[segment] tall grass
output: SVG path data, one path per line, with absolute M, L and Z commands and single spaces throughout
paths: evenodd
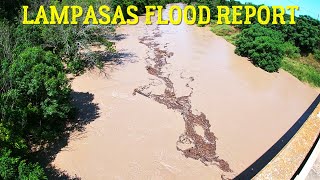
M 214 21 L 211 26 L 211 31 L 216 34 L 216 35 L 221 36 L 229 42 L 235 45 L 235 42 L 239 33 L 239 31 L 233 27 L 229 25 L 224 24 L 222 25 L 217 25 Z
M 306 82 L 316 87 L 320 87 L 320 72 L 314 67 L 308 64 L 305 64 L 296 60 L 291 59 L 287 58 L 283 58 L 285 59 L 282 62 L 282 68 L 300 80 L 304 82 Z

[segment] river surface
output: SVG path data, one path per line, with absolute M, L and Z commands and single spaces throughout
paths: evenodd
M 75 174 L 83 179 L 213 179 L 226 179 L 235 177 L 255 161 L 275 143 L 298 119 L 318 95 L 316 91 L 282 70 L 278 73 L 268 73 L 252 65 L 247 59 L 234 54 L 235 47 L 211 32 L 209 28 L 185 25 L 144 25 L 145 19 L 142 15 L 139 25 L 130 25 L 117 28 L 118 39 L 115 44 L 119 53 L 118 61 L 106 63 L 104 74 L 95 69 L 72 80 L 72 87 L 76 94 L 91 94 L 92 103 L 80 105 L 79 119 L 91 121 L 82 132 L 74 132 L 69 141 L 68 146 L 62 149 L 52 164 L 71 175 Z M 74 95 L 75 100 L 80 97 Z

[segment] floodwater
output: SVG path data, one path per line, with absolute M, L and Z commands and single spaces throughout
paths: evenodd
M 233 178 L 247 168 L 274 144 L 298 119 L 318 95 L 316 91 L 282 70 L 278 73 L 268 73 L 254 66 L 246 59 L 234 54 L 234 46 L 212 33 L 209 28 L 185 25 L 144 25 L 144 17 L 140 17 L 140 23 L 134 26 L 130 25 L 117 28 L 119 39 L 116 43 L 121 63 L 107 63 L 104 74 L 96 69 L 74 79 L 71 86 L 76 93 L 91 94 L 93 102 L 80 106 L 80 119 L 93 120 L 85 128 L 84 132 L 75 132 L 71 137 L 68 144 L 57 156 L 53 164 L 60 169 L 84 179 L 222 179 Z

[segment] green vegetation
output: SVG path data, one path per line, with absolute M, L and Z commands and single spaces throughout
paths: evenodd
M 320 87 L 319 81 L 320 67 L 320 21 L 319 21 L 308 16 L 300 16 L 296 18 L 296 25 L 274 25 L 270 24 L 263 26 L 258 24 L 255 16 L 252 20 L 253 24 L 251 25 L 238 25 L 234 26 L 226 25 L 218 25 L 213 20 L 211 26 L 211 30 L 216 34 L 223 37 L 236 46 L 236 53 L 249 58 L 253 64 L 269 72 L 276 72 L 281 67 L 302 81 L 307 82 L 314 86 Z M 231 6 L 236 5 L 241 5 L 241 3 L 236 1 L 216 1 L 223 5 Z M 238 19 L 240 20 L 244 20 L 244 12 Z M 252 5 L 250 2 L 244 5 Z M 287 14 L 285 19 L 289 19 Z M 255 7 L 259 7 L 259 5 L 254 5 Z M 271 11 L 271 20 L 273 14 Z
M 314 53 L 316 50 L 320 48 L 320 21 L 319 21 L 308 16 L 301 16 L 297 18 L 296 23 L 298 24 L 294 25 L 276 26 L 272 26 L 271 28 L 275 29 L 279 29 L 279 31 L 283 33 L 286 37 L 285 39 L 288 41 L 294 42 L 296 46 L 300 49 L 302 53 L 306 54 L 310 53 Z
M 279 32 L 261 26 L 256 24 L 249 28 L 242 31 L 238 37 L 235 43 L 236 44 L 236 48 L 235 52 L 239 55 L 248 57 L 252 62 L 255 65 L 269 72 L 276 72 L 280 68 L 284 53 L 283 50 L 282 45 L 284 42 L 283 35 Z
M 18 21 L 20 6 L 26 4 L 30 5 L 30 15 L 35 16 L 39 6 L 43 4 L 42 0 L 34 1 L 14 0 L 16 1 L 7 0 L 0 2 L 0 60 L 1 58 L 0 84 L 0 179 L 47 179 L 43 168 L 31 157 L 36 151 L 31 149 L 43 150 L 51 143 L 60 137 L 64 132 L 68 123 L 72 122 L 74 115 L 74 109 L 72 105 L 70 96 L 71 90 L 67 73 L 79 74 L 88 68 L 98 67 L 102 67 L 102 56 L 88 49 L 88 45 L 98 42 L 106 47 L 106 51 L 114 52 L 113 43 L 106 40 L 103 36 L 104 33 L 113 31 L 113 27 L 108 27 L 77 25 L 23 25 Z M 54 4 L 61 10 L 62 6 L 76 4 L 86 8 L 89 4 L 98 5 L 102 3 L 98 0 L 93 0 L 84 2 L 79 0 L 74 1 L 70 0 L 65 0 L 61 3 L 58 1 L 50 1 L 50 3 L 45 3 L 46 6 Z
M 1 18 L 5 18 L 11 20 L 12 20 L 18 16 L 20 8 L 22 5 L 28 4 L 29 0 L 2 0 L 0 3 L 0 16 Z
M 320 62 L 320 50 L 315 50 L 314 57 L 316 60 Z
M 304 82 L 306 82 L 314 86 L 319 87 L 320 87 L 320 71 L 314 67 L 308 64 L 304 64 L 304 63 L 287 58 L 284 58 L 282 65 L 282 68 L 290 73 L 296 77 L 300 80 Z
M 235 45 L 236 40 L 238 35 L 239 35 L 239 30 L 229 25 L 224 25 L 226 24 L 221 25 L 217 25 L 214 20 L 211 24 L 211 31 L 215 33 L 216 35 L 224 37 L 227 41 Z
M 4 179 L 26 179 L 24 180 L 31 179 L 47 179 L 43 170 L 38 164 L 33 164 L 31 163 L 27 164 L 25 160 L 21 160 L 20 158 L 16 158 L 11 156 L 11 151 L 6 149 L 2 149 L 1 151 L 0 149 L 0 176 Z
M 300 49 L 297 47 L 291 42 L 286 42 L 281 46 L 283 46 L 283 50 L 286 57 L 294 59 L 300 58 L 301 57 L 300 53 Z

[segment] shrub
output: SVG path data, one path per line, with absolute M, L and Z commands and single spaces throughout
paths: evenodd
M 269 72 L 276 72 L 281 66 L 281 61 L 283 57 L 282 48 L 281 50 L 282 47 L 278 40 L 272 38 L 267 36 L 260 36 L 262 37 L 257 37 L 252 43 L 254 47 L 254 49 L 249 50 L 248 55 L 252 61 L 254 65 L 255 65 Z
M 80 24 L 76 25 L 66 25 L 62 24 L 52 25 L 27 25 L 19 24 L 15 29 L 14 34 L 15 42 L 18 46 L 16 49 L 18 53 L 29 47 L 39 46 L 45 50 L 50 51 L 61 59 L 61 61 L 67 65 L 66 68 L 67 71 L 75 74 L 79 74 L 87 68 L 92 68 L 101 64 L 102 59 L 97 58 L 96 53 L 93 53 L 87 46 L 93 43 L 100 43 L 106 47 L 106 52 L 114 53 L 114 43 L 107 40 L 104 36 L 107 33 L 112 33 L 115 29 L 109 26 L 87 25 Z M 56 6 L 59 12 L 64 5 L 72 5 L 76 4 L 85 8 L 89 4 L 99 6 L 99 0 L 91 0 L 88 2 L 79 1 L 65 0 L 61 3 L 57 1 L 50 1 L 51 4 Z M 31 11 L 30 14 L 31 18 L 35 16 L 35 12 Z M 83 57 L 84 52 L 82 49 L 88 49 Z M 95 57 L 90 57 L 91 55 Z
M 313 52 L 316 48 L 317 49 L 320 43 L 320 21 L 316 20 L 309 16 L 298 16 L 300 17 L 296 17 L 296 24 L 294 25 L 287 24 L 285 25 L 268 25 L 273 29 L 282 32 L 285 36 L 285 40 L 293 42 L 295 46 L 299 47 L 300 50 L 302 54 L 306 55 Z
M 297 23 L 294 27 L 295 31 L 292 35 L 292 39 L 295 41 L 296 45 L 300 48 L 302 52 L 307 53 L 313 52 L 318 46 L 320 42 L 320 22 L 308 16 L 301 16 L 297 19 Z
M 15 176 L 17 171 L 16 166 L 19 160 L 19 158 L 16 158 L 10 157 L 11 153 L 12 152 L 6 149 L 2 149 L 0 152 L 0 177 L 1 177 L 5 180 L 14 179 Z
M 11 82 L 11 88 L 7 91 L 1 94 L 2 108 L 2 119 L 9 124 L 14 123 L 14 128 L 18 132 L 22 132 L 23 137 L 32 135 L 35 138 L 43 138 L 43 135 L 49 134 L 45 132 L 50 132 L 51 136 L 55 136 L 53 132 L 58 128 L 60 124 L 65 122 L 71 109 L 71 106 L 69 101 L 70 91 L 70 87 L 63 69 L 63 65 L 57 56 L 38 47 L 34 47 L 32 48 L 28 48 L 20 53 L 17 59 L 15 59 L 9 67 L 7 74 Z
M 220 36 L 224 36 L 229 35 L 236 33 L 236 31 L 232 26 L 228 25 L 225 24 L 221 25 L 214 24 L 211 29 L 211 31 L 213 31 L 216 35 Z
M 299 58 L 300 56 L 300 49 L 293 44 L 294 43 L 289 42 L 286 42 L 283 44 L 283 48 L 285 56 L 291 58 L 296 59 L 294 58 Z
M 54 54 L 61 58 L 60 61 L 64 62 L 67 66 L 66 71 L 71 73 L 78 74 L 82 72 L 87 68 L 93 68 L 101 62 L 101 59 L 95 59 L 95 61 L 87 61 L 90 59 L 89 55 L 96 55 L 89 48 L 87 54 L 86 52 L 86 56 L 82 56 L 81 51 L 82 48 L 87 48 L 92 43 L 96 42 L 100 43 L 105 46 L 107 52 L 114 52 L 114 48 L 113 44 L 102 37 L 107 30 L 101 26 L 97 27 L 93 26 L 87 26 L 83 27 L 70 25 L 49 25 L 51 26 L 43 25 L 36 26 L 30 25 L 19 25 L 16 29 L 14 36 L 16 39 L 16 44 L 18 45 L 15 53 L 19 53 L 29 47 L 40 46 L 45 50 L 50 51 Z M 82 58 L 87 57 L 89 58 Z
M 24 25 L 17 23 L 19 11 L 22 5 L 28 2 L 30 7 L 28 15 L 32 18 L 36 15 L 39 5 L 56 5 L 57 9 L 61 9 L 64 5 L 71 5 L 75 4 L 87 8 L 89 4 L 96 6 L 105 2 L 102 0 L 92 0 L 84 1 L 80 0 L 46 1 L 14 0 L 5 0 L 0 2 L 0 98 L 0 179 L 46 179 L 43 169 L 37 164 L 30 163 L 26 158 L 30 157 L 30 148 L 34 146 L 41 148 L 46 148 L 41 146 L 46 145 L 63 133 L 69 119 L 72 118 L 70 96 L 71 91 L 68 79 L 65 74 L 71 72 L 76 74 L 94 66 L 102 67 L 101 57 L 89 49 L 88 51 L 80 51 L 86 48 L 92 43 L 98 42 L 105 46 L 107 53 L 114 52 L 114 44 L 110 42 L 102 35 L 112 32 L 113 28 L 109 26 L 80 25 Z
M 44 180 L 48 178 L 45 175 L 44 170 L 37 164 L 28 163 L 24 160 L 20 160 L 22 159 L 18 157 L 12 157 L 12 153 L 10 150 L 6 149 L 2 149 L 1 151 L 0 149 L 0 175 L 1 179 L 8 180 L 16 179 L 25 180 Z
M 315 50 L 314 54 L 314 58 L 319 61 L 320 61 L 320 50 Z
M 45 174 L 43 169 L 36 163 L 36 164 L 29 163 L 28 165 L 25 160 L 21 160 L 23 161 L 20 161 L 18 168 L 19 179 L 22 180 L 46 180 L 47 178 Z
M 280 68 L 284 53 L 283 52 L 283 36 L 281 33 L 268 28 L 266 28 L 256 24 L 247 29 L 243 30 L 238 37 L 236 41 L 236 48 L 235 52 L 239 55 L 247 57 L 253 62 L 253 64 L 269 72 L 276 72 Z

